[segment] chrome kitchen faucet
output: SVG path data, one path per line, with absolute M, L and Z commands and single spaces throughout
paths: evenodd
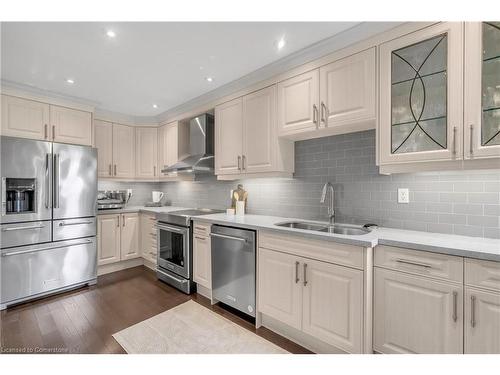
M 330 224 L 334 224 L 335 219 L 334 200 L 334 190 L 333 186 L 331 182 L 327 182 L 323 187 L 320 203 L 325 203 L 326 197 L 327 199 L 327 194 L 330 193 L 330 197 L 328 203 L 328 210 L 329 222 Z

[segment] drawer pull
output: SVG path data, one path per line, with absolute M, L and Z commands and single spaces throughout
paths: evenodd
M 476 298 L 475 296 L 471 296 L 471 319 L 470 324 L 471 322 L 471 327 L 473 327 L 473 329 L 476 325 L 475 310 Z
M 81 225 L 87 225 L 95 223 L 92 221 L 85 221 L 83 222 L 76 222 L 70 223 L 61 222 L 60 221 L 59 226 L 64 226 Z
M 194 237 L 199 240 L 204 241 L 206 240 L 206 238 L 197 236 Z
M 396 259 L 394 260 L 398 263 L 409 265 L 410 265 L 427 268 L 432 268 L 432 265 L 425 263 L 416 262 L 410 261 L 403 259 Z
M 26 230 L 37 229 L 41 229 L 45 228 L 45 225 L 36 225 L 34 226 L 16 227 L 3 228 L 2 231 L 5 232 L 9 231 Z

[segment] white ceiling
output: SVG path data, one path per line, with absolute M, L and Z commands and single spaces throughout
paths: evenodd
M 155 116 L 308 46 L 357 25 L 357 22 L 243 23 L 207 23 L 203 22 L 181 23 L 164 22 L 160 23 L 92 23 L 88 22 L 72 23 L 27 23 L 17 22 L 1 24 L 1 72 L 3 80 L 61 94 L 93 101 L 102 109 L 134 116 Z M 280 52 L 276 47 L 276 43 L 283 36 L 287 43 Z M 110 38 L 105 35 L 108 28 L 116 32 L 116 38 Z M 205 81 L 207 76 L 213 77 L 213 83 Z M 65 81 L 69 78 L 76 82 L 71 85 Z M 153 108 L 153 103 L 157 104 L 158 108 Z

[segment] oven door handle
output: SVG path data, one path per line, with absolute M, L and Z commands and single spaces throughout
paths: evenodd
M 162 224 L 158 224 L 157 227 L 160 231 L 162 229 L 179 233 L 186 233 L 188 229 L 186 228 L 179 228 L 167 225 Z

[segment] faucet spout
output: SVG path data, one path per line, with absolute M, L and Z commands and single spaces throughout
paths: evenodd
M 332 182 L 328 182 L 323 186 L 322 193 L 320 200 L 320 203 L 325 203 L 328 194 L 330 196 L 328 202 L 328 210 L 329 222 L 330 224 L 334 224 L 335 215 L 334 204 L 334 188 Z

